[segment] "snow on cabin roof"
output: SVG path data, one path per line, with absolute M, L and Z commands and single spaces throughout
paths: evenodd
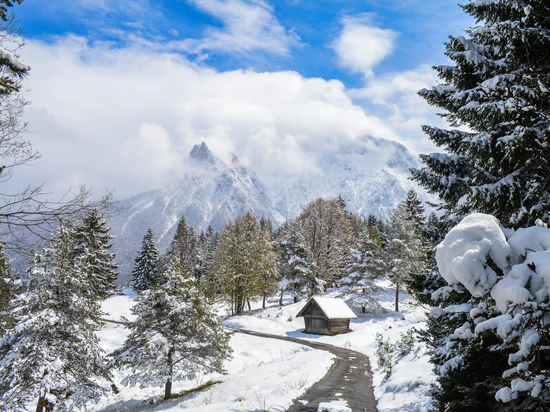
M 298 314 L 297 316 L 303 316 L 304 310 L 308 307 L 312 300 L 316 303 L 321 310 L 327 317 L 328 319 L 353 318 L 358 318 L 353 312 L 347 305 L 343 299 L 337 298 L 328 298 L 314 297 L 310 299 L 310 300 Z

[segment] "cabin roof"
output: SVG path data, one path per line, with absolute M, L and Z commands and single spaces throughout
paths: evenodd
M 303 317 L 305 313 L 311 304 L 315 303 L 323 313 L 328 319 L 345 319 L 358 318 L 353 312 L 347 305 L 343 299 L 337 298 L 330 298 L 312 297 L 300 311 L 296 316 L 299 317 Z

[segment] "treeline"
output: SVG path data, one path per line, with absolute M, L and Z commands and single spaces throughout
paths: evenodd
M 217 234 L 211 228 L 199 234 L 186 224 L 184 215 L 180 220 L 174 237 L 166 253 L 161 254 L 156 246 L 153 230 L 149 228 L 144 236 L 141 248 L 135 259 L 131 287 L 140 292 L 164 281 L 164 274 L 170 267 L 169 263 L 177 256 L 183 267 L 198 283 L 207 296 L 226 302 L 234 315 L 250 308 L 250 300 L 262 299 L 264 308 L 268 297 L 278 295 L 281 303 L 284 294 L 293 296 L 295 301 L 324 293 L 331 287 L 339 287 L 345 298 L 365 311 L 378 291 L 375 281 L 387 277 L 396 285 L 396 310 L 398 310 L 398 293 L 412 273 L 429 272 L 431 250 L 433 245 L 439 238 L 432 235 L 438 232 L 439 219 L 435 215 L 425 216 L 424 207 L 414 191 L 410 191 L 405 198 L 386 220 L 371 215 L 367 218 L 346 211 L 343 198 L 328 200 L 319 198 L 311 202 L 295 220 L 275 229 L 269 219 L 248 213 L 230 222 Z

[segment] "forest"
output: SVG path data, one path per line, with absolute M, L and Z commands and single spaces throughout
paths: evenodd
M 196 232 L 181 215 L 175 235 L 167 251 L 159 252 L 152 229 L 147 229 L 133 266 L 131 286 L 137 293 L 132 319 L 125 322 L 130 332 L 121 347 L 108 354 L 101 349 L 97 334 L 102 326 L 102 302 L 115 294 L 118 272 L 108 220 L 113 210 L 112 194 L 95 201 L 86 188 L 52 203 L 39 186 L 29 186 L 15 193 L 3 193 L 0 208 L 0 411 L 26 411 L 29 403 L 37 401 L 36 411 L 86 409 L 87 403 L 119 390 L 113 382 L 113 371 L 124 371 L 123 385 L 164 386 L 164 400 L 172 397 L 172 383 L 212 372 L 224 373 L 224 361 L 231 358 L 230 336 L 216 310 L 220 305 L 236 316 L 251 310 L 251 303 L 277 297 L 281 306 L 285 295 L 297 302 L 335 289 L 357 314 L 366 316 L 377 303 L 380 281 L 389 280 L 395 289 L 394 312 L 399 312 L 399 294 L 405 291 L 426 309 L 426 328 L 412 332 L 427 348 L 436 378 L 430 392 L 432 411 L 546 411 L 550 409 L 550 231 L 547 226 L 550 216 L 550 114 L 550 7 L 542 0 L 472 0 L 460 7 L 478 22 L 462 36 L 448 37 L 445 54 L 451 63 L 434 67 L 440 83 L 418 94 L 439 110 L 451 129 L 423 126 L 424 133 L 444 152 L 421 155 L 423 167 L 411 170 L 411 179 L 440 199 L 426 206 L 412 190 L 386 218 L 372 215 L 364 217 L 348 212 L 343 198 L 312 200 L 295 219 L 275 228 L 269 220 L 250 212 L 227 223 L 221 231 Z M 25 125 L 20 116 L 28 103 L 20 89 L 31 68 L 18 57 L 25 42 L 10 8 L 23 0 L 0 0 L 0 18 L 3 24 L 0 42 L 0 178 L 5 183 L 17 167 L 34 162 L 39 156 L 24 138 Z M 16 252 L 28 257 L 28 269 L 22 273 L 12 270 L 6 251 Z

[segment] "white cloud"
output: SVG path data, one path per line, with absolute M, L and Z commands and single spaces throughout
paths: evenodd
M 401 140 L 410 150 L 416 153 L 427 153 L 440 150 L 433 144 L 421 130 L 421 126 L 426 124 L 444 128 L 449 126 L 436 114 L 442 111 L 429 105 L 426 101 L 417 94 L 422 88 L 430 88 L 438 83 L 437 74 L 429 65 L 422 65 L 417 68 L 409 71 L 387 74 L 381 77 L 372 76 L 367 78 L 365 87 L 348 91 L 348 95 L 356 102 L 360 103 L 370 112 L 374 113 L 403 140 Z
M 290 48 L 298 43 L 298 37 L 292 32 L 286 30 L 273 14 L 273 8 L 262 0 L 190 0 L 202 11 L 213 16 L 223 22 L 224 28 L 209 27 L 206 31 L 204 38 L 197 40 L 189 39 L 171 43 L 171 46 L 195 53 L 202 53 L 209 50 L 240 53 L 247 54 L 258 50 L 262 50 L 281 55 L 287 55 Z
M 394 31 L 387 29 L 381 29 L 373 26 L 369 17 L 365 15 L 343 18 L 343 29 L 339 38 L 334 41 L 331 46 L 338 56 L 340 65 L 349 69 L 355 73 L 363 73 L 367 75 L 372 73 L 372 69 L 383 59 L 392 52 L 397 35 Z
M 28 80 L 28 99 L 33 102 L 26 115 L 30 130 L 29 138 L 43 155 L 39 166 L 17 170 L 10 184 L 20 186 L 29 182 L 37 183 L 46 182 L 49 190 L 61 192 L 71 184 L 88 183 L 99 193 L 104 188 L 116 189 L 115 194 L 120 198 L 154 188 L 183 172 L 183 165 L 192 145 L 205 141 L 216 155 L 227 159 L 233 151 L 263 179 L 275 172 L 315 173 L 317 156 L 333 150 L 337 144 L 353 141 L 361 136 L 368 135 L 396 140 L 400 139 L 379 119 L 365 114 L 363 110 L 352 102 L 341 82 L 304 78 L 295 72 L 259 73 L 251 71 L 218 72 L 209 68 L 195 65 L 176 54 L 163 53 L 136 46 L 114 49 L 105 44 L 90 45 L 83 38 L 67 37 L 51 45 L 33 41 L 23 50 L 23 58 L 32 65 L 33 71 Z

